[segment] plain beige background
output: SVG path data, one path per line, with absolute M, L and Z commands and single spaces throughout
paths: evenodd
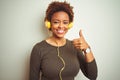
M 48 32 L 44 26 L 44 21 L 45 11 L 48 5 L 52 0 L 0 0 L 0 80 L 28 80 L 29 66 L 29 60 L 31 51 L 33 47 L 36 43 L 41 41 L 47 37 L 48 36 Z M 98 68 L 98 79 L 96 80 L 119 80 L 120 78 L 120 74 L 119 70 L 120 66 L 119 58 L 120 54 L 120 31 L 119 33 L 120 27 L 120 0 L 68 0 L 66 1 L 70 2 L 73 7 L 74 5 L 74 14 L 75 12 L 74 24 L 73 28 L 70 29 L 66 36 L 66 38 L 70 39 L 71 40 L 79 37 L 79 30 L 82 29 L 85 37 L 89 44 L 90 44 L 97 62 Z M 76 80 L 88 80 L 81 72 L 76 76 Z M 65 0 L 61 0 L 59 1 L 63 1 Z

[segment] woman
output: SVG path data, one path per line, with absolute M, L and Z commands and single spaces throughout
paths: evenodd
M 97 68 L 96 64 L 95 59 L 89 45 L 88 44 L 85 40 L 83 36 L 81 29 L 80 32 L 80 38 L 76 39 L 75 39 L 72 41 L 69 40 L 64 37 L 65 35 L 72 26 L 73 19 L 74 15 L 72 8 L 69 3 L 65 2 L 59 2 L 55 1 L 50 4 L 49 5 L 47 10 L 46 11 L 45 23 L 47 28 L 52 32 L 52 36 L 36 44 L 33 49 L 31 54 L 30 63 L 30 80 L 40 80 L 38 79 L 45 80 L 74 80 L 75 77 L 78 73 L 80 68 L 81 70 L 85 76 L 91 80 L 96 80 L 97 76 Z

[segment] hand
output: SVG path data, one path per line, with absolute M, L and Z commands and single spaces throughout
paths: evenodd
M 82 33 L 82 30 L 80 30 L 79 35 L 80 37 L 76 39 L 73 40 L 73 44 L 75 47 L 76 48 L 80 50 L 85 51 L 89 46 L 84 37 Z

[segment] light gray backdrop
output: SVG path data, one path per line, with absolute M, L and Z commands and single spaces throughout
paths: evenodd
M 45 11 L 48 5 L 52 0 L 0 0 L 0 80 L 28 80 L 29 66 L 29 60 L 31 51 L 34 45 L 44 39 L 48 36 L 48 32 L 44 26 L 44 21 Z M 98 79 L 96 80 L 120 80 L 120 71 L 119 73 L 120 64 L 119 60 L 120 54 L 120 31 L 119 33 L 120 27 L 120 0 L 68 0 L 74 8 L 75 17 L 74 20 L 74 28 L 70 29 L 66 36 L 66 38 L 70 39 L 71 40 L 79 37 L 79 30 L 82 29 L 85 37 L 88 42 L 91 46 L 94 53 L 94 55 L 96 59 L 98 67 Z M 88 80 L 81 72 L 76 76 L 76 80 Z M 60 0 L 63 1 L 65 0 Z

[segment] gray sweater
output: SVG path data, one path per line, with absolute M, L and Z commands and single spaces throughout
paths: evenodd
M 58 47 L 48 44 L 45 40 L 44 40 L 41 42 L 36 44 L 33 48 L 32 53 L 31 51 L 30 64 L 30 73 L 29 80 L 59 80 L 63 79 L 61 80 L 74 80 L 75 76 L 78 74 L 79 70 L 81 70 L 85 76 L 91 80 L 96 80 L 97 76 L 97 67 L 96 62 L 95 60 L 91 61 L 93 62 L 87 63 L 85 60 L 84 56 L 82 52 L 77 50 L 73 45 L 71 41 L 67 40 L 66 39 L 66 44 L 63 46 L 59 47 L 59 50 Z M 58 54 L 58 49 L 59 51 L 59 57 Z M 63 66 L 64 68 L 62 71 Z M 62 59 L 59 58 L 61 57 Z M 64 60 L 64 64 L 63 62 Z

